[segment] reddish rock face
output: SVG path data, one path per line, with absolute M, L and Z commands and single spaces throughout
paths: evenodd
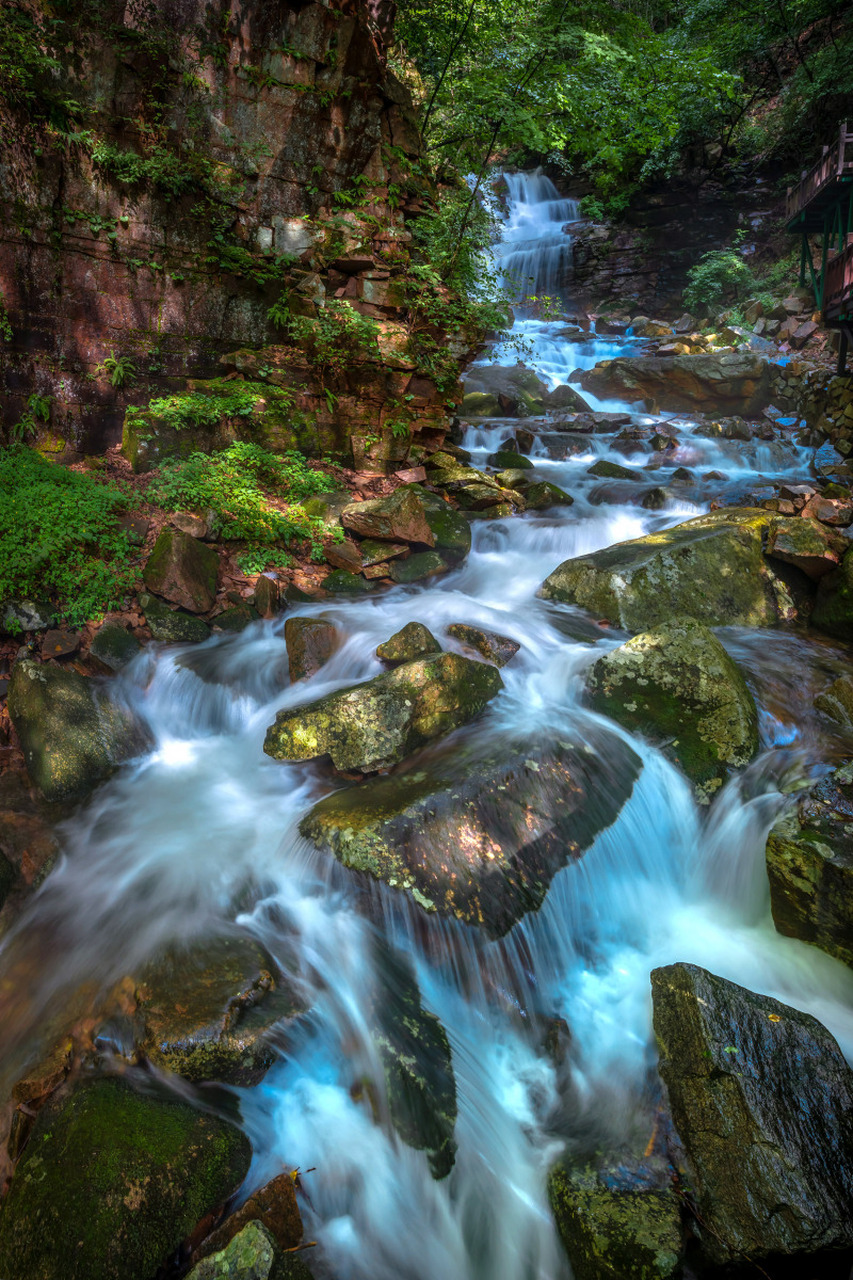
M 0 283 L 13 332 L 0 375 L 0 415 L 17 423 L 33 390 L 51 398 L 51 419 L 41 444 L 97 451 L 120 440 L 125 407 L 184 388 L 186 377 L 222 376 L 221 356 L 283 340 L 266 313 L 286 293 L 290 312 L 311 315 L 324 299 L 350 299 L 358 311 L 381 322 L 380 356 L 348 377 L 329 378 L 292 353 L 288 362 L 295 412 L 316 416 L 319 438 L 334 428 L 358 462 L 399 463 L 406 453 L 392 447 L 388 402 L 406 397 L 410 432 L 443 437 L 446 396 L 403 355 L 405 310 L 398 279 L 412 237 L 405 220 L 418 201 L 392 210 L 387 188 L 405 186 L 405 158 L 417 155 L 420 143 L 406 90 L 386 71 L 384 43 L 394 7 L 379 0 L 332 0 L 327 4 L 282 0 L 232 0 L 214 21 L 206 0 L 154 0 L 140 19 L 141 7 L 107 0 L 95 7 L 71 0 L 74 52 L 62 54 L 70 95 L 82 102 L 87 134 L 82 144 L 61 146 L 37 124 L 22 118 L 15 142 L 0 145 Z M 378 458 L 350 442 L 375 436 L 383 440 Z

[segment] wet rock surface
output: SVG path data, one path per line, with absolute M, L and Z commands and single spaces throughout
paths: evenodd
M 769 834 L 766 847 L 766 860 L 774 924 L 780 933 L 813 944 L 853 967 L 853 766 L 848 762 L 817 783 L 792 812 L 783 815 Z
M 67 1099 L 51 1102 L 43 1109 L 17 1168 L 0 1217 L 0 1273 L 21 1280 L 127 1280 L 131 1276 L 153 1276 L 195 1224 L 236 1190 L 248 1170 L 251 1150 L 245 1136 L 233 1125 L 163 1093 L 140 1093 L 114 1077 L 79 1086 Z
M 365 683 L 337 691 L 314 703 L 281 711 L 267 733 L 264 751 L 279 760 L 309 760 L 329 755 L 336 769 L 370 772 L 396 764 L 425 743 L 466 723 L 479 713 L 503 686 L 501 679 L 494 667 L 453 654 L 443 653 L 400 666 Z
M 9 691 L 10 714 L 22 744 L 27 769 L 33 781 L 49 801 L 81 799 L 125 760 L 147 747 L 147 735 L 128 710 L 111 699 L 107 690 L 96 681 L 53 665 L 23 659 L 15 664 Z
M 323 618 L 287 618 L 284 628 L 284 636 L 289 666 L 289 675 L 291 682 L 310 678 L 322 668 L 340 648 L 343 638 L 339 628 L 332 622 Z
M 434 653 L 440 652 L 442 647 L 426 626 L 417 622 L 411 622 L 377 647 L 376 656 L 383 662 L 391 666 L 396 666 L 406 662 L 415 661 Z
M 706 802 L 722 785 L 730 768 L 744 767 L 758 750 L 757 710 L 753 698 L 738 667 L 708 628 L 692 619 L 675 620 L 641 634 L 597 660 L 591 668 L 586 683 L 592 706 L 629 729 L 660 743 L 694 783 L 699 800 Z
M 773 367 L 765 358 L 748 352 L 727 354 L 685 354 L 662 357 L 621 357 L 601 363 L 579 377 L 581 388 L 603 399 L 618 399 L 629 403 L 641 401 L 662 411 L 706 410 L 713 406 L 717 411 L 748 415 L 759 413 L 770 402 Z
M 815 1019 L 766 996 L 756 994 L 692 965 L 676 964 L 652 972 L 654 1027 L 660 1051 L 660 1073 L 667 1087 L 674 1123 L 686 1150 L 705 1254 L 718 1265 L 774 1262 L 806 1258 L 825 1250 L 829 1256 L 853 1249 L 853 1224 L 849 1212 L 853 1154 L 853 1075 L 831 1034 Z
M 446 628 L 446 634 L 459 643 L 464 649 L 477 654 L 486 661 L 500 668 L 510 662 L 520 649 L 520 644 L 511 638 L 492 631 L 477 628 L 467 624 L 453 623 Z
M 764 539 L 774 517 L 764 510 L 731 508 L 709 513 L 675 527 L 564 562 L 544 581 L 540 593 L 544 598 L 577 605 L 630 631 L 644 630 L 677 615 L 690 616 L 711 626 L 730 625 L 769 626 L 794 614 L 794 604 L 787 589 L 764 560 Z
M 422 908 L 482 926 L 491 937 L 502 936 L 527 912 L 539 910 L 555 872 L 585 851 L 598 833 L 614 823 L 640 772 L 639 758 L 618 740 L 610 739 L 601 753 L 567 743 L 512 745 L 486 753 L 472 746 L 418 769 L 334 793 L 317 803 L 300 825 L 300 832 L 346 865 L 409 895 Z

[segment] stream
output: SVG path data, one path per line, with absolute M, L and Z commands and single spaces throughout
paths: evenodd
M 538 738 L 553 733 L 606 750 L 627 735 L 583 706 L 583 673 L 596 657 L 625 638 L 574 609 L 535 598 L 542 580 L 563 560 L 680 522 L 769 478 L 806 479 L 810 453 L 787 442 L 706 440 L 687 419 L 667 415 L 679 427 L 680 447 L 649 480 L 671 494 L 659 511 L 638 506 L 636 485 L 586 475 L 598 458 L 640 466 L 649 458 L 612 447 L 621 427 L 581 438 L 539 422 L 531 456 L 537 475 L 571 492 L 575 505 L 507 519 L 473 521 L 473 550 L 462 567 L 428 583 L 339 602 L 295 606 L 287 616 L 320 614 L 337 622 L 347 641 L 309 685 L 289 686 L 282 618 L 194 647 L 148 646 L 115 685 L 150 728 L 155 748 L 116 775 L 63 830 L 65 853 L 6 947 L 42 938 L 40 968 L 16 1003 L 5 1052 L 8 1060 L 24 1060 L 38 1027 L 61 1010 L 71 990 L 94 977 L 107 985 L 169 942 L 209 935 L 237 916 L 299 980 L 312 1010 L 294 1025 L 280 1059 L 257 1088 L 239 1091 L 243 1120 L 255 1148 L 250 1190 L 286 1168 L 301 1167 L 306 1236 L 319 1242 L 310 1264 L 336 1280 L 552 1280 L 571 1275 L 547 1207 L 546 1172 L 562 1152 L 644 1149 L 652 1133 L 656 1100 L 649 971 L 659 965 L 688 961 L 816 1015 L 853 1056 L 853 972 L 815 948 L 777 935 L 771 922 L 764 864 L 765 833 L 786 804 L 789 780 L 819 773 L 840 747 L 818 726 L 811 697 L 840 664 L 840 650 L 798 635 L 723 628 L 719 636 L 742 665 L 759 703 L 762 752 L 706 809 L 695 804 L 690 786 L 658 750 L 633 739 L 644 766 L 629 802 L 581 859 L 557 874 L 543 906 L 498 942 L 459 922 L 424 915 L 384 886 L 370 890 L 298 835 L 300 817 L 335 785 L 318 766 L 274 763 L 261 749 L 276 712 L 380 673 L 375 646 L 414 619 L 440 637 L 449 622 L 466 622 L 511 636 L 522 648 L 502 673 L 505 689 L 460 739 Z M 366 995 L 378 984 L 376 934 L 410 957 L 426 1007 L 441 1018 L 452 1048 L 459 1104 L 456 1164 L 447 1179 L 434 1182 L 425 1156 L 396 1137 L 381 1095 L 372 1108 L 352 1089 L 358 1079 L 383 1080 L 365 1013 Z M 570 239 L 562 230 L 578 213 L 541 174 L 511 174 L 500 268 L 533 281 L 536 293 L 556 292 Z M 575 370 L 644 345 L 632 338 L 561 341 L 561 323 L 520 315 L 515 326 L 531 352 L 524 358 L 552 388 Z M 463 443 L 478 467 L 519 423 L 489 421 L 468 427 Z M 543 1021 L 567 1024 L 562 1062 L 543 1051 Z M 678 467 L 689 467 L 693 479 L 670 482 Z M 641 425 L 665 420 L 634 414 Z

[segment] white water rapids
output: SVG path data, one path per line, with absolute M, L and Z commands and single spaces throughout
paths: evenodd
M 853 1052 L 853 973 L 816 949 L 777 935 L 770 919 L 763 855 L 765 834 L 785 802 L 779 786 L 792 771 L 818 768 L 823 750 L 809 696 L 810 669 L 833 663 L 833 649 L 779 633 L 721 632 L 746 669 L 760 703 L 764 753 L 708 810 L 697 809 L 687 783 L 659 752 L 637 741 L 645 766 L 628 804 L 582 859 L 557 874 L 543 908 L 496 943 L 467 926 L 414 912 L 393 890 L 376 890 L 382 910 L 367 918 L 364 887 L 296 833 L 301 815 L 332 785 L 318 769 L 274 763 L 261 751 L 265 731 L 277 711 L 380 673 L 375 646 L 413 619 L 438 635 L 454 620 L 484 626 L 517 639 L 522 650 L 502 673 L 506 687 L 466 736 L 539 735 L 553 729 L 575 741 L 622 732 L 582 707 L 582 673 L 598 654 L 619 641 L 574 610 L 535 599 L 542 579 L 563 560 L 704 511 L 714 486 L 699 480 L 661 512 L 644 511 L 612 484 L 617 501 L 603 502 L 586 468 L 598 456 L 625 463 L 609 435 L 591 435 L 583 452 L 560 459 L 538 441 L 532 455 L 539 474 L 574 493 L 575 506 L 504 520 L 475 522 L 473 553 L 460 569 L 422 587 L 400 587 L 353 601 L 299 606 L 293 613 L 333 618 L 348 639 L 310 684 L 288 685 L 282 619 L 195 647 L 149 647 L 119 679 L 121 690 L 150 727 L 156 747 L 102 788 L 64 831 L 65 854 L 7 946 L 11 954 L 26 934 L 42 951 L 40 976 L 31 977 L 13 1048 L 24 1056 L 35 1029 L 83 981 L 112 982 L 168 941 L 203 935 L 234 915 L 298 974 L 312 1005 L 261 1086 L 241 1092 L 242 1115 L 256 1151 L 251 1186 L 295 1165 L 303 1169 L 305 1232 L 319 1243 L 309 1259 L 317 1274 L 343 1280 L 553 1280 L 570 1275 L 548 1208 L 545 1176 L 560 1152 L 645 1144 L 652 1124 L 654 1061 L 650 1024 L 649 970 L 686 960 L 813 1013 Z M 434 1182 L 424 1154 L 404 1146 L 387 1121 L 381 1078 L 365 1014 L 366 997 L 375 982 L 372 937 L 377 930 L 411 958 L 426 1007 L 439 1016 L 450 1038 L 458 1093 L 457 1158 L 449 1178 Z M 698 474 L 718 468 L 740 487 L 761 475 L 805 476 L 806 456 L 793 446 L 705 440 L 683 425 L 680 456 L 650 480 L 659 485 L 684 461 Z M 507 234 L 536 278 L 541 254 L 566 264 L 565 203 L 542 175 L 514 175 Z M 538 367 L 553 385 L 578 366 L 578 346 L 559 346 L 554 327 L 522 318 Z M 465 441 L 478 466 L 515 424 L 472 426 Z M 542 1050 L 542 1020 L 564 1018 L 571 1036 L 561 1068 Z M 354 1096 L 353 1084 L 368 1076 L 380 1094 L 376 1112 Z M 617 343 L 600 341 L 583 358 L 617 354 Z

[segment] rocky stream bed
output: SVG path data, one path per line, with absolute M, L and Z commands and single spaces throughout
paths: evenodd
M 206 543 L 172 526 L 159 535 L 138 605 L 156 639 L 145 647 L 110 623 L 90 646 L 108 676 L 91 677 L 23 650 L 10 677 L 9 707 L 30 776 L 2 775 L 2 1073 L 8 1190 L 0 1214 L 0 1277 L 18 1280 L 222 1280 L 401 1280 L 653 1280 L 681 1276 L 848 1277 L 853 1256 L 853 974 L 853 677 L 853 501 L 845 456 L 756 405 L 732 377 L 698 409 L 650 413 L 583 374 L 579 403 L 554 371 L 551 328 L 519 322 L 544 347 L 524 404 L 507 398 L 519 375 L 474 368 L 470 395 L 493 395 L 414 479 L 375 499 L 324 498 L 327 519 L 348 532 L 339 566 L 313 598 L 264 599 L 211 636 L 200 618 L 215 598 L 217 567 Z M 563 359 L 581 370 L 625 353 L 625 340 L 593 334 Z M 629 358 L 667 375 L 629 334 Z

